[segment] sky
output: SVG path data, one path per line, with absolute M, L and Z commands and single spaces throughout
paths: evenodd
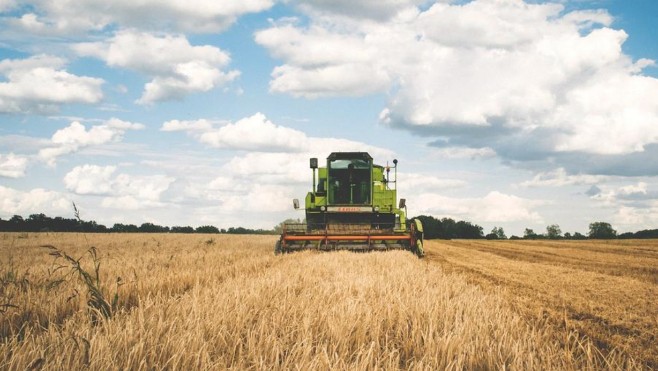
M 548 225 L 558 224 L 563 232 L 587 233 L 590 222 L 607 221 L 619 232 L 658 228 L 658 110 L 658 2 L 651 0 L 474 0 L 470 1 L 378 0 L 229 0 L 115 0 L 0 0 L 0 218 L 38 213 L 72 218 L 74 201 L 82 218 L 111 226 L 115 223 L 264 228 L 268 229 L 289 218 L 304 218 L 303 211 L 292 208 L 292 198 L 303 199 L 313 183 L 308 158 L 324 159 L 333 151 L 368 151 L 382 165 L 398 160 L 398 196 L 406 198 L 409 214 L 471 221 L 488 231 L 502 226 L 508 235 L 522 236 L 526 227 L 542 234 Z

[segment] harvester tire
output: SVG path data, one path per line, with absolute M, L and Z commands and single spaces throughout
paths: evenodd
M 424 256 L 423 242 L 420 239 L 416 241 L 416 254 L 419 258 L 423 258 Z
M 275 245 L 274 252 L 275 255 L 279 255 L 282 254 L 281 241 L 277 241 Z

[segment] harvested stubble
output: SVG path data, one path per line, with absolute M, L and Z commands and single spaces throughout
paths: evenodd
M 446 271 L 460 274 L 470 282 L 486 288 L 492 287 L 503 288 L 508 301 L 516 310 L 527 317 L 544 318 L 548 325 L 578 332 L 592 340 L 602 352 L 617 351 L 631 356 L 639 363 L 650 369 L 658 368 L 658 344 L 655 339 L 658 332 L 658 240 L 522 241 L 455 240 L 451 241 L 429 241 L 426 247 L 428 260 L 441 265 Z
M 102 235 L 34 234 L 22 239 L 5 234 L 0 256 L 3 265 L 12 257 L 14 272 L 30 271 L 27 290 L 12 284 L 3 285 L 3 295 L 16 305 L 0 316 L 3 331 L 0 346 L 0 369 L 150 369 L 370 369 L 374 368 L 397 369 L 566 369 L 634 367 L 630 360 L 614 354 L 604 358 L 591 345 L 570 332 L 534 325 L 512 309 L 504 293 L 496 289 L 486 292 L 455 274 L 445 274 L 437 263 L 420 260 L 408 252 L 367 253 L 298 253 L 275 257 L 272 252 L 275 236 L 211 236 L 187 235 Z M 47 270 L 53 262 L 38 245 L 52 244 L 74 256 L 84 256 L 90 240 L 98 250 L 102 259 L 101 274 L 108 295 L 116 290 L 117 276 L 127 283 L 119 287 L 120 306 L 111 318 L 93 326 L 85 307 L 83 286 L 73 280 L 47 291 Z M 75 289 L 81 294 L 74 300 L 66 300 Z M 38 313 L 38 321 L 25 313 Z

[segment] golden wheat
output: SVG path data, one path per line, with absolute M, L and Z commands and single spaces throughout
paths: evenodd
M 366 253 L 301 253 L 273 256 L 274 236 L 91 234 L 0 234 L 0 255 L 3 279 L 0 300 L 10 304 L 0 316 L 0 369 L 208 369 L 465 369 L 561 369 L 640 368 L 634 360 L 616 351 L 601 353 L 593 344 L 569 329 L 534 320 L 515 307 L 506 288 L 472 285 L 460 274 L 448 274 L 434 259 L 420 260 L 408 252 Z M 107 299 L 117 293 L 118 300 L 111 317 L 96 323 L 89 311 L 87 286 L 64 268 L 53 271 L 58 263 L 41 245 L 51 244 L 81 262 L 82 269 L 93 270 L 93 263 L 87 251 L 93 245 L 99 253 L 101 290 Z M 429 247 L 436 257 L 438 245 Z
M 586 335 L 604 352 L 615 350 L 629 354 L 652 369 L 658 367 L 658 344 L 655 337 L 658 332 L 658 307 L 655 300 L 658 295 L 658 240 L 582 241 L 491 241 L 461 240 L 457 241 L 432 241 L 428 243 L 428 259 L 440 263 L 445 270 L 462 274 L 470 282 L 487 287 L 503 287 L 509 301 L 517 310 L 531 317 L 546 319 L 554 325 Z

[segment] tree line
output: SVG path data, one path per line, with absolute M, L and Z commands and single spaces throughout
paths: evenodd
M 532 229 L 526 228 L 522 237 L 513 235 L 509 239 L 502 227 L 494 227 L 489 233 L 485 234 L 481 226 L 464 221 L 456 221 L 450 218 L 444 218 L 438 219 L 432 216 L 422 215 L 417 217 L 423 223 L 424 235 L 425 239 L 487 239 L 491 240 L 508 239 L 512 240 L 525 239 L 562 239 L 573 240 L 596 239 L 645 239 L 658 238 L 658 229 L 644 230 L 619 234 L 609 222 L 594 222 L 589 224 L 589 230 L 587 234 L 583 234 L 579 232 L 570 233 L 570 232 L 563 233 L 558 224 L 547 225 L 545 233 L 537 233 Z
M 109 228 L 94 221 L 86 221 L 76 218 L 49 217 L 43 214 L 33 214 L 25 218 L 19 215 L 15 215 L 11 218 L 7 220 L 0 218 L 0 231 L 5 232 L 74 232 L 97 233 L 204 233 L 217 234 L 221 233 L 232 234 L 272 234 L 273 230 L 254 229 L 250 229 L 242 227 L 231 227 L 227 229 L 220 229 L 211 225 L 205 225 L 194 228 L 190 226 L 163 226 L 152 223 L 142 223 L 141 225 L 116 223 Z
M 41 213 L 29 215 L 26 219 L 18 214 L 7 220 L 0 218 L 0 232 L 75 232 L 98 233 L 202 233 L 217 234 L 221 233 L 230 234 L 280 234 L 285 223 L 304 223 L 298 219 L 289 219 L 279 224 L 270 230 L 260 229 L 252 229 L 241 227 L 220 228 L 210 225 L 205 225 L 194 228 L 190 226 L 163 226 L 147 222 L 140 225 L 116 223 L 109 228 L 94 221 L 83 221 L 76 213 L 76 218 L 49 217 Z M 658 238 L 658 229 L 643 230 L 618 234 L 611 224 L 606 222 L 594 222 L 589 224 L 589 231 L 586 235 L 578 232 L 572 233 L 562 233 L 561 229 L 558 224 L 547 225 L 545 233 L 536 233 L 533 229 L 525 228 L 523 237 L 515 236 L 508 237 L 502 227 L 494 227 L 491 232 L 485 234 L 482 227 L 467 221 L 457 221 L 446 217 L 439 219 L 432 216 L 422 215 L 415 217 L 423 223 L 425 239 L 488 239 L 492 240 L 503 239 L 568 239 L 572 240 L 593 239 L 645 239 Z

